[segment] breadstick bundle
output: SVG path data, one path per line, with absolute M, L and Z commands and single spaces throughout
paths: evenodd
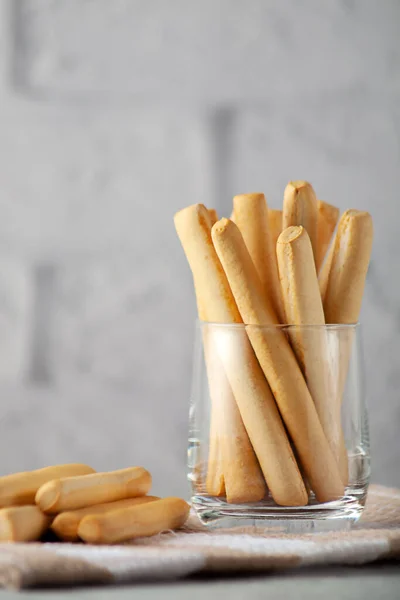
M 97 473 L 90 467 L 80 464 L 72 464 L 44 468 L 39 470 L 0 477 L 0 542 L 25 542 L 39 540 L 49 528 L 62 540 L 71 542 L 82 541 L 98 544 L 107 543 L 116 543 L 137 537 L 148 536 L 166 530 L 178 528 L 186 521 L 189 510 L 188 504 L 179 498 L 161 498 L 147 495 L 150 490 L 152 479 L 150 473 L 141 467 L 134 467 L 106 473 Z
M 320 503 L 342 498 L 348 481 L 347 452 L 341 424 L 339 397 L 342 393 L 349 354 L 333 360 L 325 324 L 357 323 L 372 244 L 372 222 L 369 213 L 351 210 L 343 214 L 339 221 L 339 210 L 334 206 L 318 199 L 311 185 L 303 181 L 289 182 L 285 190 L 282 211 L 269 209 L 262 193 L 243 194 L 234 197 L 231 219 L 218 219 L 216 212 L 201 205 L 189 206 L 175 215 L 175 226 L 192 272 L 202 333 L 211 405 L 207 472 L 204 477 L 204 490 L 207 495 L 226 498 L 227 502 L 236 504 L 263 501 L 268 490 L 276 504 L 283 506 L 301 506 L 308 503 L 308 485 Z M 283 328 L 278 325 L 299 326 Z

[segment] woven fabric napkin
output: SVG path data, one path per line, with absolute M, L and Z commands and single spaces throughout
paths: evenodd
M 205 531 L 192 516 L 185 528 L 177 532 L 168 532 L 149 538 L 143 538 L 132 543 L 118 546 L 92 546 L 80 544 L 43 543 L 21 544 L 0 544 L 0 586 L 16 589 L 47 585 L 105 584 L 149 580 L 153 581 L 181 578 L 198 572 L 265 571 L 314 565 L 363 564 L 386 559 L 400 559 L 400 490 L 374 485 L 370 487 L 366 508 L 360 522 L 349 531 L 295 535 L 268 532 L 264 534 L 251 528 L 230 530 Z

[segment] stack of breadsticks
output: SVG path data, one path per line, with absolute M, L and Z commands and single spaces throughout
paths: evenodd
M 278 324 L 317 326 L 328 324 L 352 324 L 358 321 L 373 237 L 371 216 L 366 212 L 348 210 L 339 218 L 339 209 L 316 198 L 312 185 L 303 181 L 289 182 L 285 190 L 282 211 L 269 209 L 262 193 L 238 195 L 234 198 L 231 219 L 218 219 L 215 211 L 199 204 L 188 207 L 175 214 L 175 226 L 193 275 L 199 318 L 202 323 L 203 341 L 211 402 L 210 438 L 205 490 L 208 495 L 225 497 L 229 503 L 259 502 L 265 497 L 268 489 L 275 502 L 283 506 L 301 506 L 308 503 L 310 489 L 320 503 L 342 498 L 348 479 L 348 461 L 340 416 L 341 400 L 349 355 L 340 357 L 338 370 L 344 374 L 340 386 L 336 372 L 332 373 L 332 361 L 324 327 L 288 328 L 289 336 Z M 215 327 L 206 323 L 232 324 L 232 327 Z
M 65 464 L 28 472 L 18 473 L 0 477 L 0 542 L 21 542 L 39 540 L 49 528 L 63 541 L 83 541 L 94 544 L 112 544 L 139 537 L 154 535 L 162 531 L 180 527 L 187 519 L 189 507 L 185 501 L 178 498 L 170 497 L 162 499 L 146 495 L 150 490 L 152 479 L 150 473 L 140 466 L 100 474 L 85 464 Z

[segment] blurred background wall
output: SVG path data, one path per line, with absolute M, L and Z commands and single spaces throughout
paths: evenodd
M 368 402 L 370 407 L 374 481 L 400 485 L 400 269 L 399 265 L 400 51 L 400 3 L 396 1 L 338 0 L 334 1 L 212 0 L 0 0 L 0 472 L 66 461 L 86 461 L 101 470 L 142 463 L 154 472 L 156 493 L 186 493 L 185 458 L 195 309 L 190 274 L 173 228 L 173 213 L 187 204 L 203 202 L 229 215 L 233 193 L 264 190 L 271 206 L 280 206 L 284 187 L 290 179 L 310 179 L 319 197 L 341 207 L 371 210 L 375 224 L 375 243 L 363 307 Z

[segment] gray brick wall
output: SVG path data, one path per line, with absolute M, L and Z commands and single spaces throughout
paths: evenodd
M 280 204 L 285 183 L 291 178 L 309 178 L 320 197 L 345 208 L 366 208 L 373 213 L 376 231 L 373 262 L 368 279 L 363 313 L 368 399 L 370 405 L 374 480 L 399 485 L 399 372 L 400 292 L 397 241 L 399 210 L 397 187 L 400 152 L 399 2 L 394 1 L 337 0 L 275 3 L 271 0 L 185 2 L 181 0 L 0 0 L 0 471 L 4 472 L 63 460 L 86 460 L 103 469 L 142 462 L 154 471 L 156 492 L 185 493 L 185 452 L 193 333 L 194 303 L 189 272 L 174 232 L 171 216 L 180 207 L 199 200 L 228 213 L 233 193 L 263 189 L 273 207 Z

